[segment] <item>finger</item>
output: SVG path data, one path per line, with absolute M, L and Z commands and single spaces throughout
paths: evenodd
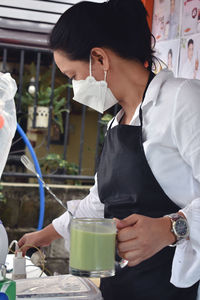
M 136 259 L 132 261 L 128 261 L 128 265 L 129 267 L 133 267 L 136 266 L 142 262 L 142 260 L 138 258 L 139 259 Z
M 23 247 L 23 246 L 16 251 L 18 252 L 22 252 L 22 256 L 25 256 L 26 254 L 27 249 L 28 251 L 28 247 Z
M 29 242 L 27 242 L 27 238 L 25 234 L 18 242 L 19 251 L 22 251 L 22 255 L 25 256 L 27 251 L 30 247 L 31 246 L 25 245 Z
M 131 215 L 126 218 L 122 220 L 119 220 L 118 218 L 116 225 L 118 229 L 120 229 L 124 228 L 128 226 L 133 226 L 138 220 L 138 216 L 137 214 L 133 214 Z
M 25 256 L 28 249 L 32 247 L 30 246 L 26 245 L 28 246 L 24 245 L 18 250 L 21 251 L 22 251 L 22 255 Z
M 19 252 L 23 252 L 22 253 L 23 258 L 26 254 L 26 251 L 29 249 L 27 249 L 24 247 L 25 248 L 21 248 L 17 251 Z
M 135 266 L 139 264 L 148 258 L 149 257 L 146 257 L 142 255 L 141 254 L 140 250 L 136 251 L 135 252 L 135 256 L 134 254 L 133 258 L 128 260 L 128 266 L 131 267 Z
M 23 236 L 18 242 L 18 247 L 21 248 L 25 243 L 25 237 Z
M 137 250 L 125 252 L 119 252 L 119 256 L 126 260 L 128 260 L 131 264 L 138 263 L 139 260 L 141 262 L 143 259 L 141 253 L 141 252 L 138 248 Z
M 137 243 L 137 239 L 133 239 L 125 242 L 119 242 L 117 245 L 118 251 L 121 252 L 127 252 L 129 251 L 138 249 Z
M 137 234 L 135 229 L 133 228 L 135 227 L 128 227 L 124 228 L 118 231 L 117 236 L 118 243 L 119 242 L 123 242 L 137 238 Z

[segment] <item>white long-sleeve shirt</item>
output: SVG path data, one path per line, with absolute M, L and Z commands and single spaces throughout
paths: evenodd
M 190 239 L 177 246 L 173 260 L 171 282 L 178 287 L 189 287 L 200 279 L 200 81 L 180 78 L 174 78 L 173 73 L 167 70 L 163 70 L 156 75 L 148 87 L 144 101 L 142 105 L 143 117 L 143 144 L 146 157 L 152 171 L 155 177 L 169 198 L 181 208 L 189 223 L 190 231 Z M 77 201 L 75 200 L 68 202 L 70 210 L 74 212 L 76 217 L 103 217 L 104 213 L 104 204 L 101 203 L 98 195 L 97 180 L 95 175 L 95 184 L 90 190 L 89 195 L 82 200 Z M 53 221 L 53 226 L 58 233 L 67 239 L 68 213 L 64 213 L 63 215 Z M 139 106 L 138 106 L 132 119 L 130 125 L 139 125 Z M 124 110 L 121 110 L 115 118 L 112 127 L 118 125 Z

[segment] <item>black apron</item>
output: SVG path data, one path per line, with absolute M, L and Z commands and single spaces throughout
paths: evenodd
M 111 218 L 115 217 L 121 219 L 135 213 L 156 218 L 172 213 L 177 212 L 180 208 L 170 200 L 161 187 L 154 176 L 147 162 L 144 151 L 142 137 L 142 110 L 140 105 L 140 111 L 139 113 L 141 125 L 139 126 L 122 125 L 120 124 L 112 128 L 112 123 L 108 129 L 101 155 L 97 173 L 98 189 L 100 200 L 105 205 L 104 214 L 105 218 Z M 179 299 L 184 300 L 196 300 L 197 295 L 198 283 L 189 288 L 177 288 L 170 283 L 172 263 L 175 249 L 171 247 L 166 247 L 158 253 L 134 267 L 117 268 L 115 276 L 101 279 L 101 283 L 100 287 L 104 300 L 175 300 Z M 149 80 L 143 98 L 150 82 L 153 78 L 154 74 L 150 72 Z

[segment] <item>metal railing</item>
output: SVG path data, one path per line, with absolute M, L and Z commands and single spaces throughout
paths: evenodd
M 11 73 L 16 79 L 18 86 L 18 96 L 16 102 L 17 115 L 19 120 L 22 113 L 22 100 L 24 83 L 24 73 L 25 65 L 34 59 L 36 67 L 35 80 L 35 93 L 33 107 L 34 110 L 32 128 L 36 128 L 36 119 L 38 100 L 39 82 L 41 65 L 46 65 L 47 68 L 51 67 L 51 91 L 49 107 L 49 113 L 47 134 L 46 141 L 46 151 L 48 152 L 50 147 L 53 106 L 54 93 L 56 74 L 56 67 L 51 50 L 45 49 L 27 46 L 23 46 L 0 43 L 0 59 L 1 67 L 0 71 L 3 72 L 9 71 L 9 65 L 14 63 L 15 67 L 11 72 Z M 79 157 L 77 158 L 78 164 L 78 175 L 73 175 L 65 173 L 61 175 L 50 174 L 52 175 L 44 174 L 44 178 L 51 178 L 65 180 L 67 179 L 72 180 L 82 180 L 88 182 L 92 182 L 94 178 L 95 173 L 100 150 L 100 131 L 102 130 L 100 122 L 102 114 L 98 114 L 96 137 L 96 148 L 94 158 L 95 161 L 93 174 L 82 174 L 83 158 L 83 153 L 85 137 L 86 107 L 82 105 L 79 150 Z M 65 113 L 63 141 L 63 152 L 62 156 L 65 161 L 68 157 L 68 142 L 71 100 L 71 87 L 68 86 L 66 96 L 67 99 L 65 107 L 66 111 Z M 3 174 L 5 180 L 9 180 L 9 177 L 23 179 L 33 177 L 33 175 L 20 170 L 5 171 Z M 10 153 L 8 161 L 11 160 L 19 161 L 20 155 L 24 153 L 24 149 L 20 150 L 18 149 Z M 15 137 L 13 145 L 18 143 L 19 137 Z M 113 115 L 117 110 L 117 106 L 113 110 Z M 69 78 L 67 83 L 70 83 Z

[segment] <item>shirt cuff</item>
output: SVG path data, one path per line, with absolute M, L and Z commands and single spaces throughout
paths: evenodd
M 65 212 L 65 213 L 61 215 L 61 216 L 57 218 L 52 221 L 52 226 L 53 224 L 54 228 L 58 233 L 60 235 L 65 239 L 68 239 L 68 230 L 69 232 L 68 228 L 70 217 L 68 212 Z
M 177 245 L 172 265 L 171 283 L 178 287 L 184 288 L 189 287 L 196 283 L 196 282 L 200 280 L 200 234 L 199 236 L 200 228 L 200 198 L 194 200 L 188 205 L 184 208 L 180 210 L 184 215 L 187 219 L 189 226 L 190 236 L 189 240 L 184 240 L 181 244 Z

